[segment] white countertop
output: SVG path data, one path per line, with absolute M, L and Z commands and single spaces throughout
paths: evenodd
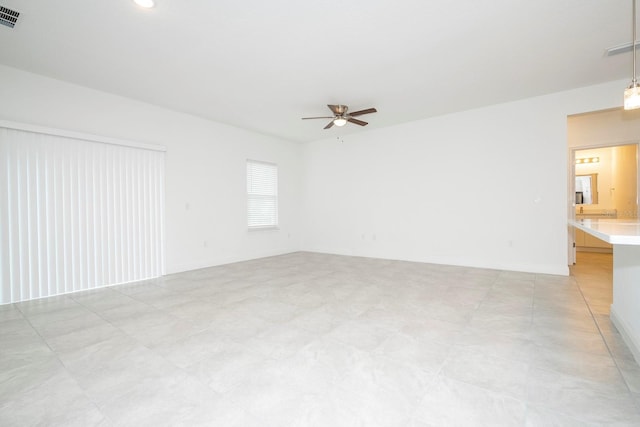
M 631 245 L 640 245 L 640 219 L 619 219 L 599 218 L 597 219 L 583 219 L 569 220 L 569 224 L 579 229 L 600 239 L 612 244 Z

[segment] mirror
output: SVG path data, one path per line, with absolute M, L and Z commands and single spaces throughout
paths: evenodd
M 597 178 L 597 174 L 589 174 L 587 175 L 576 175 L 575 180 L 576 204 L 598 204 Z

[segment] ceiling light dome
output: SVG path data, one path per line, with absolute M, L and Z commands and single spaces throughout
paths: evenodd
M 341 116 L 339 116 L 333 121 L 336 126 L 343 126 L 347 123 L 347 119 Z
M 145 8 L 153 8 L 155 4 L 154 1 L 155 0 L 134 0 L 135 3 L 139 6 Z

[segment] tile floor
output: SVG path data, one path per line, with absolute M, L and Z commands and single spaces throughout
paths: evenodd
M 581 254 L 572 277 L 563 277 L 307 253 L 298 253 L 166 276 L 160 279 L 0 307 L 0 425 L 5 426 L 288 426 L 539 426 L 640 425 L 640 370 L 607 317 L 611 300 L 611 255 Z

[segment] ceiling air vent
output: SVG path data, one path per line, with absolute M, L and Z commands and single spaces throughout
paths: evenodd
M 2 6 L 0 6 L 0 24 L 13 28 L 15 25 L 19 16 L 19 12 L 12 10 Z

